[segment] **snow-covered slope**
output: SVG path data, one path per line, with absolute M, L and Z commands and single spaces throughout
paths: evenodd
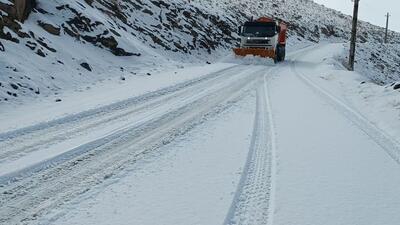
M 217 3 L 213 0 L 197 0 L 210 4 L 214 3 L 216 8 L 220 7 L 230 9 L 227 11 L 235 11 L 241 13 L 249 18 L 266 15 L 282 19 L 289 24 L 289 34 L 290 40 L 288 44 L 307 41 L 316 42 L 347 42 L 350 40 L 352 17 L 335 10 L 328 8 L 309 0 L 275 0 L 263 1 L 241 0 L 222 0 Z M 356 63 L 356 69 L 374 82 L 379 84 L 392 85 L 393 82 L 400 81 L 400 34 L 393 31 L 389 31 L 389 44 L 383 44 L 384 28 L 376 26 L 364 21 L 359 21 L 358 38 L 359 42 Z M 348 58 L 342 58 L 343 63 L 347 63 Z
M 206 10 L 198 6 L 187 6 L 185 1 L 175 1 L 168 3 L 161 1 L 69 1 L 63 0 L 47 1 L 41 0 L 34 11 L 25 23 L 21 24 L 12 17 L 7 3 L 0 4 L 2 11 L 1 29 L 3 33 L 1 43 L 2 49 L 0 61 L 1 72 L 0 83 L 0 91 L 1 101 L 15 101 L 21 96 L 35 96 L 56 94 L 64 89 L 77 89 L 89 84 L 113 77 L 122 77 L 138 75 L 151 75 L 150 68 L 160 65 L 167 64 L 167 60 L 174 59 L 180 61 L 188 59 L 196 59 L 200 56 L 207 55 L 219 47 L 228 48 L 233 44 L 232 31 L 234 24 L 213 15 L 205 14 Z
M 256 17 L 266 15 L 285 20 L 289 25 L 289 33 L 292 35 L 297 35 L 306 39 L 316 42 L 323 40 L 330 40 L 334 39 L 341 41 L 350 39 L 351 17 L 335 10 L 325 7 L 310 0 L 271 0 L 267 1 L 237 0 L 224 0 L 219 2 L 223 2 L 224 7 L 243 13 L 248 17 L 252 16 Z M 359 36 L 358 38 L 360 42 L 382 42 L 384 32 L 383 28 L 375 26 L 366 22 L 360 21 L 359 26 Z M 391 40 L 392 43 L 400 43 L 400 33 L 391 32 L 392 39 Z M 214 0 L 207 0 L 204 2 L 214 2 Z
M 24 224 L 28 225 L 71 224 L 99 225 L 118 224 L 175 224 L 251 224 L 298 225 L 319 224 L 374 224 L 397 225 L 400 218 L 398 188 L 400 184 L 399 103 L 400 92 L 360 82 L 365 78 L 347 70 L 335 59 L 345 52 L 344 44 L 320 44 L 293 51 L 287 56 L 290 62 L 278 65 L 259 59 L 237 60 L 238 64 L 215 66 L 221 63 L 195 68 L 186 68 L 185 73 L 190 74 L 194 79 L 153 92 L 113 103 L 109 105 L 58 119 L 0 133 L 0 220 L 0 224 Z M 15 114 L 1 125 L 0 130 L 13 120 L 19 122 L 32 115 L 21 116 Z M 39 112 L 45 115 L 52 114 L 49 106 L 44 109 Z M 64 100 L 59 106 L 76 105 Z
M 238 25 L 252 16 L 268 15 L 283 19 L 288 22 L 290 29 L 289 35 L 292 43 L 308 41 L 315 42 L 325 41 L 336 42 L 344 42 L 349 39 L 350 17 L 307 0 L 276 0 L 255 2 L 248 0 L 173 0 L 169 1 L 155 0 L 131 0 L 127 1 L 113 0 L 37 0 L 37 5 L 24 24 L 19 23 L 13 15 L 13 4 L 11 0 L 0 0 L 0 105 L 9 102 L 17 102 L 42 96 L 56 96 L 64 90 L 82 91 L 92 84 L 109 79 L 126 79 L 139 75 L 151 75 L 153 69 L 171 65 L 171 60 L 177 62 L 212 61 L 224 54 L 236 43 L 237 36 L 236 31 Z M 359 41 L 367 43 L 360 54 L 359 68 L 366 71 L 373 80 L 384 84 L 400 79 L 400 69 L 391 62 L 400 62 L 399 48 L 400 33 L 391 32 L 392 46 L 384 48 L 380 45 L 383 29 L 361 21 Z M 391 57 L 378 57 L 365 67 L 369 55 L 377 53 Z

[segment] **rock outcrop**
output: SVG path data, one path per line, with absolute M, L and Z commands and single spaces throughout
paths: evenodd
M 29 16 L 29 15 L 36 6 L 36 0 L 14 0 L 14 5 L 16 12 L 16 17 L 19 21 L 24 22 Z
M 0 10 L 1 10 L 8 13 L 8 17 L 12 19 L 15 19 L 21 22 L 23 22 L 28 18 L 30 14 L 36 6 L 36 0 L 13 0 L 13 5 L 0 2 Z

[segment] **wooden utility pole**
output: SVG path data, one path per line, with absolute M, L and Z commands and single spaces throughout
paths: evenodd
M 388 34 L 389 20 L 390 15 L 388 12 L 386 16 L 387 17 L 386 20 L 386 27 L 385 34 L 384 43 L 388 43 Z
M 353 20 L 352 25 L 351 41 L 350 46 L 349 66 L 349 70 L 352 71 L 354 71 L 355 53 L 356 48 L 357 32 L 358 15 L 359 1 L 361 0 L 353 0 L 354 2 Z

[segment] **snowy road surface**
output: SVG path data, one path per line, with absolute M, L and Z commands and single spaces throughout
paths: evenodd
M 397 224 L 400 219 L 400 147 L 397 139 L 376 126 L 356 110 L 315 82 L 316 68 L 323 61 L 320 52 L 330 52 L 336 45 L 323 45 L 305 48 L 292 53 L 287 62 L 276 66 L 269 63 L 233 63 L 218 70 L 202 74 L 191 80 L 111 104 L 30 126 L 0 133 L 0 224 L 212 224 L 297 224 L 301 225 L 334 224 Z

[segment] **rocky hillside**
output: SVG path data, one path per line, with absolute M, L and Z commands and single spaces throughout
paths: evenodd
M 249 0 L 224 0 L 217 3 L 213 0 L 208 0 L 208 4 L 216 4 L 217 7 L 222 7 L 227 8 L 231 11 L 237 11 L 243 13 L 246 17 L 266 15 L 282 19 L 289 24 L 289 35 L 301 41 L 305 39 L 314 42 L 348 42 L 350 35 L 352 18 L 349 16 L 315 3 L 309 0 L 285 0 L 259 1 L 259 3 Z M 358 48 L 356 62 L 356 69 L 377 84 L 390 85 L 397 81 L 400 81 L 400 33 L 389 31 L 389 44 L 383 44 L 384 28 L 376 26 L 366 22 L 360 21 L 358 32 Z M 347 58 L 339 60 L 344 62 L 348 62 Z M 253 15 L 254 11 L 258 14 Z
M 30 11 L 29 18 L 25 20 L 19 17 L 17 7 L 10 0 L 0 0 L 0 43 L 1 51 L 0 66 L 2 73 L 0 80 L 0 101 L 7 101 L 14 100 L 21 96 L 47 95 L 56 94 L 63 89 L 74 88 L 81 84 L 86 84 L 113 77 L 140 74 L 139 67 L 153 66 L 154 58 L 160 63 L 168 60 L 203 59 L 220 49 L 227 49 L 234 44 L 236 27 L 235 22 L 218 16 L 214 14 L 208 14 L 206 8 L 198 5 L 188 5 L 186 0 L 167 2 L 160 0 L 113 1 L 109 0 L 54 0 L 50 1 L 42 0 L 36 1 Z
M 7 102 L 18 102 L 21 96 L 29 98 L 46 95 L 55 95 L 66 89 L 78 89 L 92 83 L 115 77 L 143 75 L 152 75 L 145 69 L 167 64 L 172 60 L 177 61 L 212 60 L 227 52 L 236 42 L 237 36 L 236 31 L 239 24 L 253 16 L 268 15 L 283 19 L 288 22 L 290 29 L 290 38 L 315 42 L 325 41 L 342 42 L 349 40 L 350 17 L 307 0 L 275 0 L 255 2 L 251 0 L 90 0 L 0 0 L 0 104 Z M 361 21 L 359 42 L 380 43 L 383 29 Z M 383 62 L 377 62 L 375 69 L 389 79 L 381 82 L 399 79 L 399 66 L 395 71 Z M 400 34 L 392 32 L 392 44 L 397 46 L 400 39 Z M 366 54 L 375 54 L 380 48 L 372 48 Z
M 295 35 L 314 42 L 318 42 L 323 40 L 334 41 L 348 41 L 350 38 L 350 34 L 352 18 L 339 12 L 316 3 L 310 0 L 262 0 L 258 1 L 248 0 L 223 0 L 219 1 L 211 0 L 196 0 L 203 3 L 204 5 L 213 4 L 218 8 L 226 8 L 231 11 L 240 13 L 249 18 L 266 15 L 284 20 L 289 24 L 289 31 L 291 35 Z M 360 20 L 359 25 L 359 32 L 358 41 L 363 43 L 366 42 L 377 42 L 381 43 L 385 29 Z M 391 32 L 390 34 L 392 43 L 400 43 L 400 33 Z

